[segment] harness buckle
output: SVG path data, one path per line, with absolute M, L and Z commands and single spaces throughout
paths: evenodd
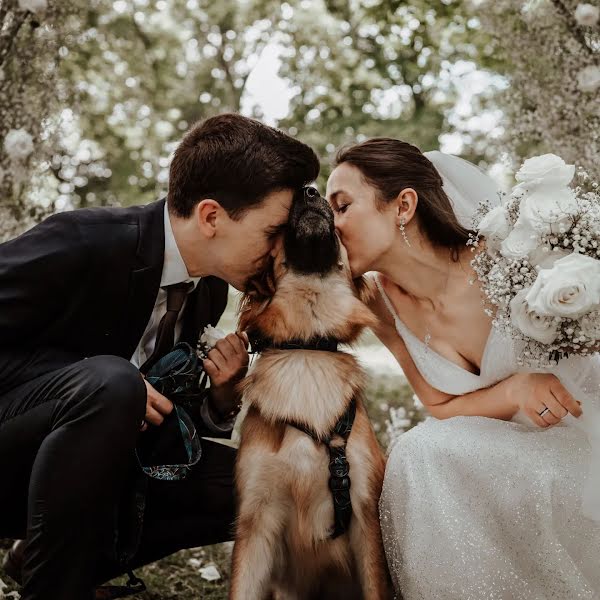
M 333 492 L 337 492 L 348 491 L 351 485 L 351 481 L 348 475 L 340 478 L 334 477 L 330 478 L 329 483 L 330 488 Z

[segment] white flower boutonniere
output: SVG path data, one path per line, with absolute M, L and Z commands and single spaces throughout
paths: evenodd
M 214 347 L 219 340 L 226 337 L 226 333 L 221 330 L 221 329 L 208 325 L 204 329 L 198 341 L 197 350 L 200 357 L 205 359 L 210 350 Z

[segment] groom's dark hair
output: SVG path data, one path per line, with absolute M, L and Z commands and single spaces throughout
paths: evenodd
M 259 205 L 269 193 L 285 189 L 298 189 L 315 180 L 321 167 L 315 153 L 310 147 L 278 130 L 246 117 L 236 114 L 223 114 L 205 120 L 194 126 L 185 136 L 175 151 L 170 168 L 168 196 L 168 205 L 174 214 L 185 218 L 190 216 L 195 205 L 203 199 L 211 198 L 219 202 L 232 218 L 239 218 L 249 208 Z

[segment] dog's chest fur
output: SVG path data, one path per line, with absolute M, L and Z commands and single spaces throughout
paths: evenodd
M 251 406 L 243 426 L 237 476 L 245 501 L 256 503 L 255 510 L 272 510 L 271 518 L 286 522 L 286 546 L 294 547 L 295 553 L 309 550 L 314 557 L 315 544 L 330 539 L 334 520 L 332 496 L 329 487 L 329 453 L 326 445 L 316 442 L 305 433 L 285 423 L 290 420 L 306 425 L 320 435 L 329 434 L 353 397 L 360 396 L 364 375 L 353 356 L 343 353 L 295 350 L 269 352 L 260 357 L 244 386 L 244 400 Z M 356 510 L 369 495 L 367 475 L 370 471 L 368 452 L 353 445 L 351 433 L 348 443 L 348 457 L 351 464 L 352 500 Z M 335 542 L 339 562 L 346 563 L 345 543 Z M 365 415 L 362 406 L 359 410 L 356 426 Z M 268 507 L 262 504 L 268 489 Z
M 365 376 L 354 357 L 344 352 L 334 352 L 303 350 L 271 351 L 261 356 L 243 386 L 244 401 L 258 409 L 265 420 L 273 424 L 289 421 L 304 424 L 321 436 L 329 434 L 353 397 L 363 388 Z

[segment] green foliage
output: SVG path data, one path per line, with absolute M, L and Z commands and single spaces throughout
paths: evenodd
M 217 3 L 206 0 L 156 2 L 131 1 L 103 2 L 87 12 L 73 51 L 61 65 L 62 78 L 78 82 L 77 110 L 73 127 L 82 134 L 76 141 L 79 152 L 66 139 L 53 161 L 54 174 L 69 188 L 67 193 L 75 205 L 98 204 L 136 204 L 151 201 L 165 193 L 168 174 L 169 156 L 184 132 L 195 121 L 222 112 L 239 110 L 248 77 L 258 57 L 272 34 L 272 16 L 277 15 L 279 4 L 270 0 L 250 1 L 242 3 Z
M 289 16 L 278 27 L 284 32 L 284 63 L 282 73 L 298 91 L 291 103 L 290 114 L 280 124 L 315 147 L 322 157 L 331 155 L 336 147 L 372 136 L 390 136 L 405 139 L 425 150 L 438 149 L 440 134 L 450 129 L 448 114 L 455 102 L 458 90 L 449 73 L 456 62 L 477 60 L 488 51 L 488 38 L 479 31 L 477 20 L 469 17 L 462 1 L 431 2 L 424 0 L 407 3 L 395 1 L 375 2 L 348 0 L 298 1 L 288 4 L 283 14 Z M 329 174 L 326 166 L 323 177 Z

